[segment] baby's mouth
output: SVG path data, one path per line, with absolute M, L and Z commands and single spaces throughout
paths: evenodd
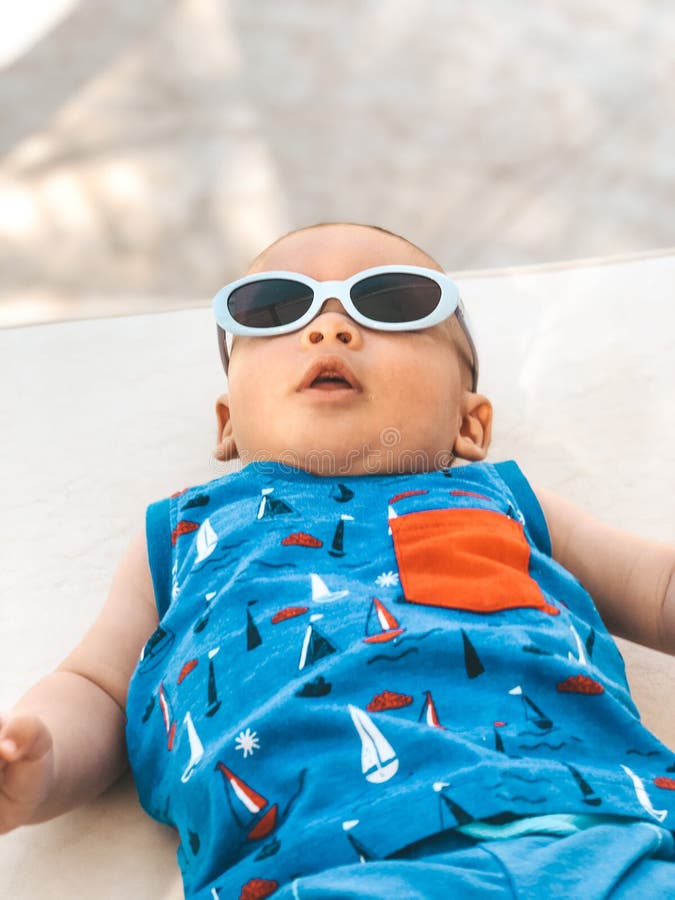
M 310 388 L 327 391 L 345 389 L 352 389 L 352 386 L 347 379 L 337 373 L 328 372 L 318 376 L 311 383 Z
M 310 366 L 298 388 L 299 391 L 310 390 L 317 390 L 323 392 L 348 391 L 360 391 L 361 387 L 356 377 L 349 366 L 338 357 L 332 357 L 317 360 Z

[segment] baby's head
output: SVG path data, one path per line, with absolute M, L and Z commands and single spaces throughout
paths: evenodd
M 299 327 L 269 336 L 238 335 L 234 342 L 228 371 L 229 393 L 218 399 L 219 440 L 216 455 L 223 460 L 239 455 L 244 463 L 273 459 L 323 475 L 422 471 L 449 465 L 454 455 L 469 460 L 484 459 L 489 444 L 492 412 L 488 400 L 474 391 L 474 353 L 456 314 L 431 313 L 424 326 L 406 330 L 380 330 L 357 320 L 330 291 L 318 310 L 306 313 Z M 330 224 L 301 229 L 284 236 L 261 253 L 250 266 L 249 273 L 291 271 L 319 282 L 347 280 L 366 269 L 382 266 L 420 267 L 443 274 L 441 268 L 431 257 L 405 239 L 376 227 L 348 224 Z M 453 298 L 452 285 L 445 285 L 444 298 Z

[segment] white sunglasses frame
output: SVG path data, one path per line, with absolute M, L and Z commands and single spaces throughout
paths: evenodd
M 271 337 L 300 330 L 319 315 L 325 302 L 330 299 L 337 299 L 351 318 L 363 327 L 379 331 L 414 331 L 429 328 L 455 315 L 466 338 L 471 352 L 473 387 L 475 392 L 478 376 L 478 360 L 476 348 L 470 332 L 465 309 L 455 282 L 442 272 L 424 267 L 405 265 L 386 265 L 365 269 L 344 280 L 317 281 L 301 273 L 279 270 L 250 274 L 228 284 L 219 290 L 213 300 L 212 306 L 219 330 L 221 355 L 226 372 L 231 348 L 230 335 Z M 434 281 L 441 289 L 438 305 L 429 315 L 410 322 L 383 322 L 366 317 L 357 310 L 350 296 L 350 289 L 356 284 L 370 277 L 390 273 L 416 274 Z M 309 308 L 303 316 L 287 324 L 268 327 L 245 326 L 236 321 L 228 310 L 228 301 L 234 291 L 244 285 L 275 279 L 293 281 L 311 288 L 314 295 Z

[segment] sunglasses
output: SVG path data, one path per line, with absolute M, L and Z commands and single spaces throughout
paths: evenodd
M 302 274 L 280 271 L 258 273 L 246 276 L 223 287 L 213 299 L 213 309 L 218 325 L 221 356 L 226 371 L 229 359 L 228 336 L 233 335 L 270 337 L 302 329 L 317 316 L 328 299 L 337 298 L 350 318 L 364 327 L 382 331 L 407 331 L 429 328 L 455 315 L 467 340 L 470 350 L 474 391 L 477 383 L 478 365 L 476 349 L 467 324 L 465 311 L 456 284 L 442 272 L 421 267 L 400 265 L 378 267 L 366 269 L 343 281 L 317 281 Z

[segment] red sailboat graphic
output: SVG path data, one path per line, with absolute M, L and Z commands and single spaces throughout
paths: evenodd
M 248 840 L 259 840 L 268 836 L 276 828 L 278 813 L 278 804 L 269 805 L 268 800 L 257 792 L 236 775 L 221 762 L 218 762 L 215 767 L 223 776 L 228 795 L 228 800 L 234 816 L 237 821 L 242 828 L 249 828 L 247 834 Z M 244 820 L 241 815 L 248 812 L 248 821 Z M 235 808 L 231 796 L 238 802 L 239 806 Z
M 175 738 L 177 724 L 173 717 L 172 710 L 167 696 L 165 692 L 163 682 L 159 687 L 159 701 L 162 714 L 167 735 L 167 749 L 172 751 Z
M 434 701 L 430 691 L 424 691 L 425 699 L 419 717 L 418 721 L 425 721 L 428 726 L 444 729 L 440 722 Z
M 366 623 L 366 636 L 363 640 L 367 643 L 381 643 L 390 641 L 399 636 L 405 631 L 394 616 L 382 603 L 379 599 L 373 597 Z M 376 626 L 379 630 L 371 631 L 371 619 L 375 618 Z

